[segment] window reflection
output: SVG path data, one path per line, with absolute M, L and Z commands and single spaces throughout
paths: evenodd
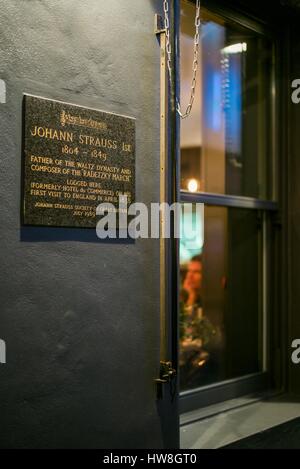
M 201 34 L 196 94 L 192 112 L 189 118 L 182 121 L 181 130 L 181 189 L 190 192 L 189 184 L 192 179 L 197 180 L 197 192 L 205 192 L 246 196 L 265 199 L 271 198 L 271 185 L 268 178 L 271 148 L 271 103 L 270 99 L 271 93 L 272 43 L 264 37 L 237 24 L 224 20 L 202 8 Z M 191 75 L 191 66 L 193 57 L 194 5 L 187 1 L 182 1 L 181 28 L 181 100 L 183 105 L 189 101 Z
M 191 389 L 256 372 L 262 370 L 261 343 L 261 234 L 260 213 L 254 210 L 206 206 L 205 210 L 204 229 L 204 235 L 197 238 L 198 247 L 193 243 L 193 249 L 188 249 L 189 243 L 182 239 L 180 252 L 181 256 L 180 323 L 180 381 L 182 390 Z M 183 219 L 182 223 L 190 223 L 189 218 Z

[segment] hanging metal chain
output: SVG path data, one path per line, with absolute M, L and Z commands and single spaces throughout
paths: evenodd
M 182 112 L 181 105 L 178 99 L 176 97 L 176 109 L 181 118 L 183 119 L 187 118 L 190 114 L 192 109 L 195 97 L 196 87 L 196 81 L 198 65 L 198 58 L 200 37 L 199 28 L 201 23 L 200 14 L 200 0 L 196 0 L 196 6 L 195 29 L 194 44 L 193 61 L 193 65 L 192 69 L 193 73 L 191 87 L 191 91 L 189 103 L 187 107 L 185 112 Z M 172 70 L 171 66 L 172 58 L 172 53 L 170 37 L 169 5 L 168 0 L 164 0 L 163 4 L 164 8 L 165 20 L 164 19 L 166 34 L 166 42 L 167 64 L 170 80 L 172 83 Z

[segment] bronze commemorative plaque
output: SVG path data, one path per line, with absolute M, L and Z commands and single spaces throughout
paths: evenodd
M 30 225 L 65 227 L 95 227 L 97 222 L 96 209 L 100 203 L 111 204 L 117 209 L 120 195 L 127 195 L 128 205 L 135 200 L 135 119 L 119 115 L 24 94 L 24 133 L 23 150 L 24 154 L 23 199 L 23 224 Z

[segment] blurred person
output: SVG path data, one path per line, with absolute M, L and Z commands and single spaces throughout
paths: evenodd
M 213 337 L 216 333 L 212 324 L 204 314 L 203 309 L 202 296 L 203 264 L 202 255 L 196 255 L 189 261 L 186 274 L 183 281 L 180 299 L 180 352 L 179 357 L 181 388 L 189 388 L 203 385 L 210 379 L 213 366 L 213 361 L 209 350 Z

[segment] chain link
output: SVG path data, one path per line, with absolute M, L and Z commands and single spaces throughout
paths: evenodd
M 196 6 L 195 29 L 194 43 L 193 60 L 193 64 L 192 69 L 193 73 L 191 85 L 191 91 L 189 103 L 187 107 L 185 112 L 182 111 L 180 102 L 176 97 L 176 109 L 181 118 L 183 119 L 187 118 L 190 114 L 192 109 L 195 97 L 196 87 L 196 82 L 198 66 L 198 58 L 200 38 L 199 29 L 201 23 L 200 14 L 200 0 L 196 0 Z M 163 3 L 165 17 L 164 21 L 166 33 L 166 42 L 167 64 L 170 80 L 172 83 L 172 53 L 170 37 L 169 5 L 168 0 L 164 0 Z

